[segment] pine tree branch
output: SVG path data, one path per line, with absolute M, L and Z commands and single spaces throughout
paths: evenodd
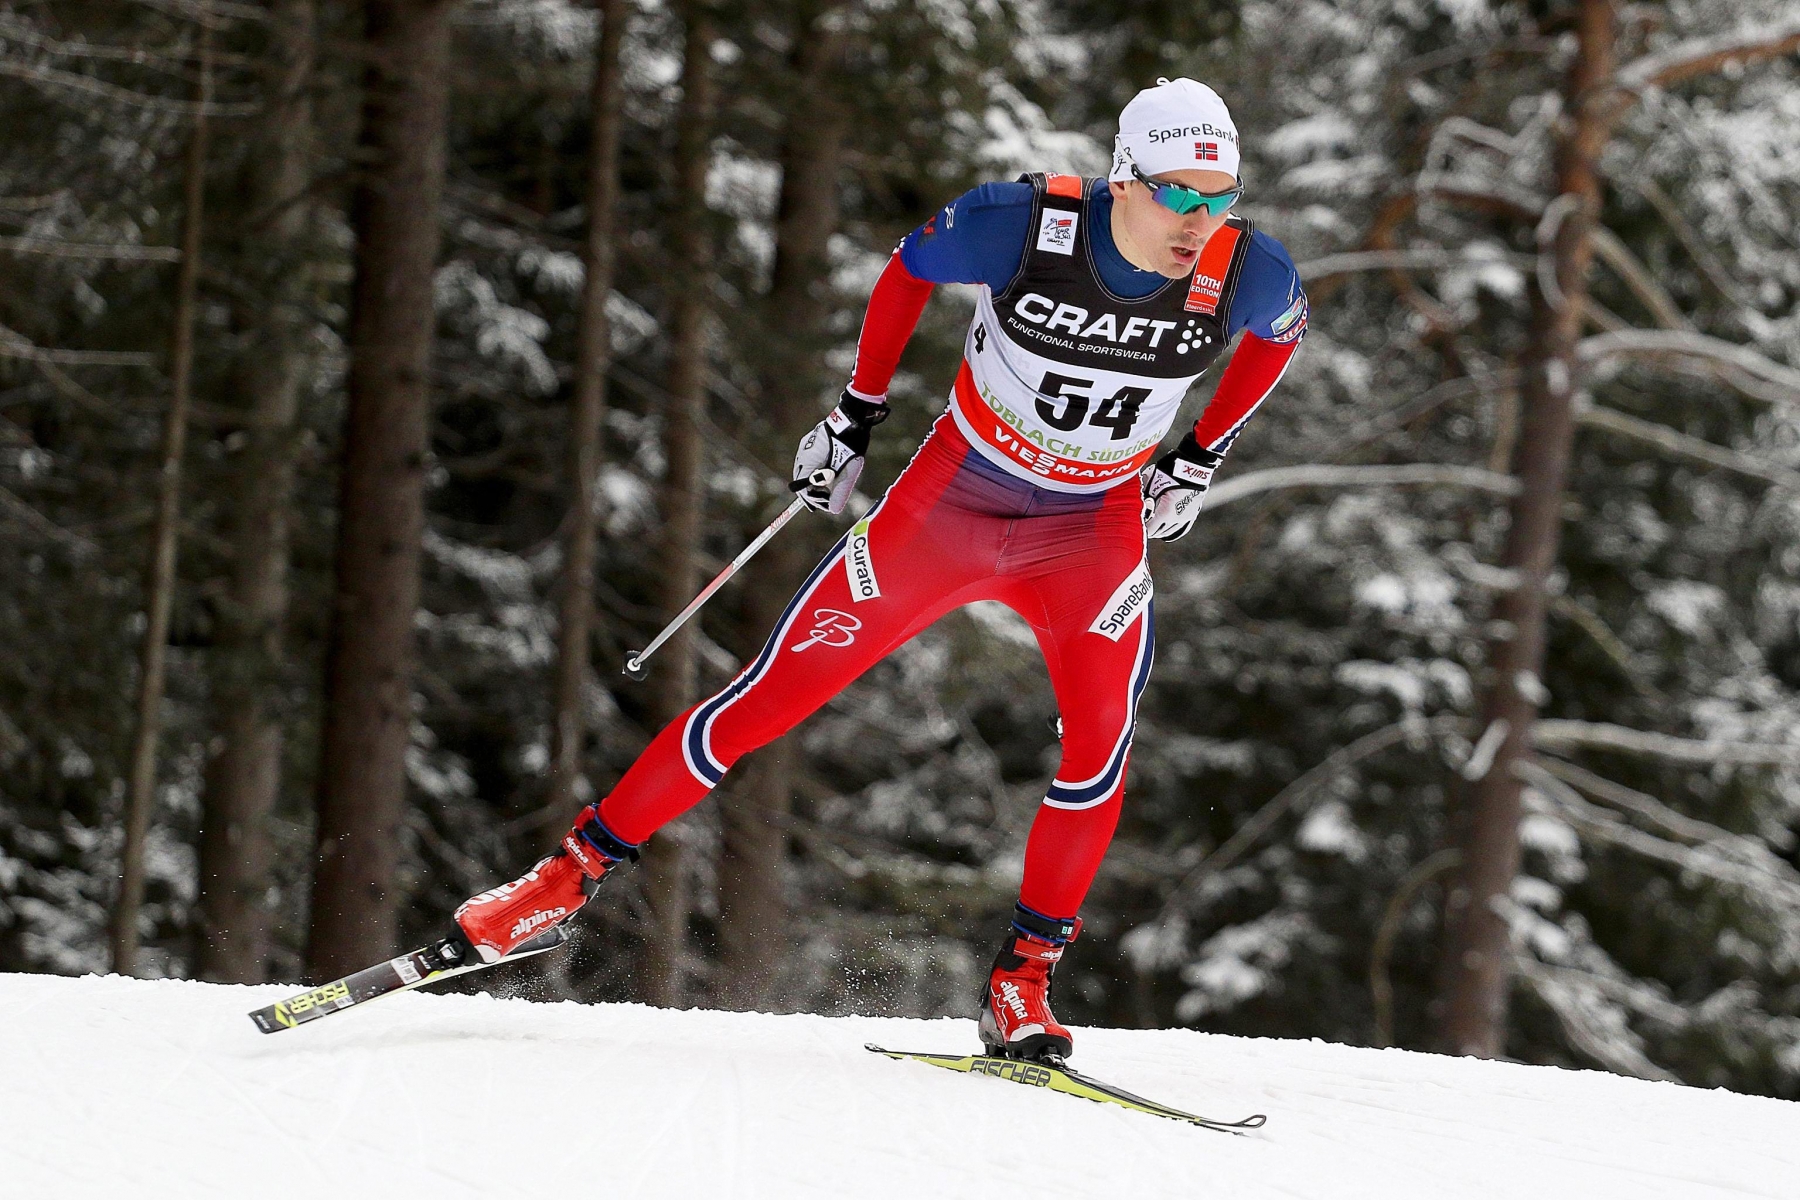
M 1476 256 L 1447 249 L 1427 248 L 1352 251 L 1309 260 L 1297 265 L 1296 270 L 1304 282 L 1311 284 L 1330 278 L 1361 272 L 1403 270 L 1431 270 L 1480 265 L 1502 261 L 1528 266 L 1535 261 L 1535 256 L 1519 254 Z
M 1563 617 L 1581 629 L 1621 671 L 1639 694 L 1648 698 L 1661 698 L 1662 694 L 1644 678 L 1642 672 L 1635 662 L 1630 648 L 1597 614 L 1567 595 L 1556 595 L 1550 601 L 1550 611 Z
M 1461 730 L 1467 723 L 1463 718 L 1451 716 L 1424 719 L 1412 714 L 1333 751 L 1325 760 L 1288 784 L 1247 819 L 1223 844 L 1192 867 L 1168 895 L 1158 916 L 1146 924 L 1156 924 L 1173 916 L 1204 879 L 1231 866 L 1287 812 L 1302 808 L 1319 788 L 1350 767 L 1397 744 L 1427 735 L 1440 736 Z
M 85 75 L 0 57 L 0 76 L 11 76 L 46 88 L 78 91 L 131 107 L 190 117 L 200 115 L 217 118 L 248 116 L 258 112 L 261 106 L 255 103 L 232 102 L 228 103 L 179 100 L 138 92 Z
M 1588 367 L 1612 357 L 1676 358 L 1696 359 L 1742 372 L 1756 379 L 1773 385 L 1790 401 L 1800 400 L 1800 371 L 1771 359 L 1748 347 L 1686 329 L 1619 330 L 1586 337 L 1577 346 L 1577 357 Z
M 1562 753 L 1572 750 L 1596 750 L 1640 755 L 1699 766 L 1726 764 L 1752 766 L 1800 766 L 1800 746 L 1726 741 L 1706 741 L 1637 730 L 1607 723 L 1560 719 L 1540 719 L 1532 723 L 1531 740 L 1537 748 Z
M 1638 193 L 1655 210 L 1691 257 L 1702 275 L 1722 297 L 1743 310 L 1754 310 L 1755 306 L 1751 299 L 1731 276 L 1712 248 L 1687 220 L 1677 204 L 1654 180 L 1639 174 L 1625 180 L 1614 180 L 1615 186 L 1629 187 Z
M 218 29 L 234 19 L 262 23 L 272 20 L 270 13 L 262 8 L 229 0 L 134 0 L 134 2 L 164 14 L 188 18 Z
M 1627 825 L 1606 811 L 1588 803 L 1574 789 L 1534 761 L 1520 760 L 1516 765 L 1518 776 L 1532 788 L 1527 794 L 1527 806 L 1568 821 L 1580 834 L 1742 890 L 1758 898 L 1772 899 L 1789 908 L 1800 908 L 1800 881 L 1791 870 L 1781 873 L 1761 864 L 1753 864 L 1711 842 L 1691 846 L 1674 842 Z M 1533 792 L 1550 803 L 1531 802 Z
M 73 242 L 33 236 L 0 236 L 0 250 L 16 253 L 79 259 L 97 259 L 130 262 L 179 262 L 181 255 L 179 248 L 118 243 L 112 244 Z
M 36 508 L 8 489 L 0 486 L 0 510 L 18 524 L 44 539 L 65 546 L 78 555 L 85 555 L 97 549 L 93 543 L 51 521 L 38 512 Z
M 1440 485 L 1466 488 L 1503 496 L 1515 495 L 1520 485 L 1512 476 L 1477 468 L 1443 464 L 1414 464 L 1347 466 L 1309 464 L 1254 471 L 1213 486 L 1208 493 L 1207 507 L 1212 510 L 1262 492 L 1288 488 Z
M 1659 52 L 1645 55 L 1618 70 L 1617 81 L 1633 101 L 1646 90 L 1663 88 L 1733 65 L 1742 65 L 1782 56 L 1800 49 L 1800 19 L 1790 18 L 1771 27 L 1742 27 L 1728 34 L 1686 40 Z
M 1658 995 L 1633 980 L 1613 977 L 1579 967 L 1547 963 L 1534 957 L 1526 956 L 1520 966 L 1541 979 L 1552 980 L 1572 986 L 1588 988 L 1644 1014 L 1678 1027 L 1685 1025 L 1692 1019 L 1687 1009 Z
M 1661 328 L 1693 330 L 1693 324 L 1681 311 L 1667 292 L 1623 241 L 1604 224 L 1595 224 L 1591 231 L 1595 255 L 1610 267 L 1653 315 Z
M 1568 979 L 1568 969 L 1549 966 L 1529 955 L 1517 954 L 1513 960 L 1516 971 L 1551 1010 L 1571 1043 L 1583 1054 L 1615 1073 L 1658 1081 L 1679 1082 L 1678 1077 L 1656 1064 L 1637 1046 L 1594 1026 L 1589 1015 L 1575 998 L 1578 987 L 1591 987 L 1594 981 L 1604 978 L 1581 973 L 1584 977 L 1578 982 Z
M 11 329 L 0 325 L 0 357 L 69 366 L 78 365 L 136 367 L 154 367 L 157 363 L 157 355 L 139 352 L 58 350 L 39 347 Z
M 185 76 L 198 61 L 196 56 L 161 52 L 138 47 L 79 42 L 61 41 L 41 33 L 25 22 L 0 12 L 0 39 L 15 41 L 56 56 L 125 63 Z M 245 56 L 217 55 L 216 62 L 230 65 L 247 66 L 252 64 Z
M 1576 421 L 1583 426 L 1603 430 L 1655 447 L 1667 456 L 1723 469 L 1791 489 L 1800 489 L 1800 474 L 1783 466 L 1685 434 L 1671 428 L 1590 403 L 1577 408 Z
M 1783 869 L 1791 871 L 1758 842 L 1727 831 L 1706 821 L 1686 816 L 1651 796 L 1608 779 L 1575 764 L 1555 757 L 1541 757 L 1536 761 L 1545 770 L 1610 807 L 1637 817 L 1653 825 L 1666 836 L 1688 845 L 1712 845 L 1771 859 L 1768 868 L 1779 873 Z

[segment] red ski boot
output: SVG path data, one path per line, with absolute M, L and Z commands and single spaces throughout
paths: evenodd
M 1066 946 L 1079 933 L 1080 919 L 1055 920 L 1018 904 L 1015 910 L 1012 927 L 996 958 L 987 983 L 980 1016 L 980 1037 L 990 1054 L 1018 1059 L 1061 1062 L 1072 1053 L 1072 1038 L 1068 1030 L 1057 1022 L 1048 1005 L 1052 973 Z
M 563 922 L 586 903 L 608 872 L 621 861 L 638 859 L 637 848 L 613 836 L 599 820 L 596 805 L 584 810 L 558 850 L 516 880 L 470 898 L 453 915 L 467 940 L 484 962 L 496 962 L 525 941 Z

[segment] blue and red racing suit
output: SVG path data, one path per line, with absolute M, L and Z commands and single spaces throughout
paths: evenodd
M 1052 175 L 983 186 L 960 197 L 903 240 L 871 294 L 851 390 L 870 398 L 882 396 L 934 284 L 977 284 L 978 302 L 950 403 L 904 472 L 808 576 L 757 657 L 725 687 L 664 729 L 600 805 L 599 818 L 616 837 L 634 845 L 702 799 L 742 755 L 781 736 L 875 663 L 953 608 L 994 599 L 1019 613 L 1037 635 L 1063 719 L 1062 759 L 1028 839 L 1020 903 L 1050 918 L 1075 916 L 1117 826 L 1138 703 L 1152 667 L 1154 635 L 1138 472 L 1153 456 L 1187 388 L 1240 331 L 1245 338 L 1196 428 L 1200 443 L 1222 453 L 1280 378 L 1304 330 L 1308 306 L 1291 263 L 1280 245 L 1235 216 L 1208 241 L 1189 279 L 1173 280 L 1129 266 L 1110 239 L 1111 198 L 1104 181 Z

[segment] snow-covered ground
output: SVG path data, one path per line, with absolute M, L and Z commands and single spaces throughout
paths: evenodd
M 1269 1114 L 1265 1129 L 1239 1137 L 1007 1083 L 874 1056 L 861 1049 L 870 1039 L 895 1048 L 964 1051 L 974 1041 L 971 1022 L 757 1015 L 530 1002 L 479 996 L 406 994 L 277 1035 L 259 1035 L 243 1013 L 293 989 L 0 974 L 0 1196 L 30 1200 L 90 1197 L 131 1200 L 587 1197 L 1182 1197 L 1412 1200 L 1800 1197 L 1800 1105 L 1610 1076 L 1306 1042 L 1241 1040 L 1182 1031 L 1078 1030 L 1078 1066 L 1144 1095 L 1207 1115 Z

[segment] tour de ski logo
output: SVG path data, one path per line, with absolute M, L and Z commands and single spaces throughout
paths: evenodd
M 1072 256 L 1079 213 L 1046 208 L 1042 213 L 1036 246 L 1040 250 Z
M 789 647 L 792 652 L 801 652 L 815 645 L 830 647 L 843 647 L 853 644 L 855 631 L 861 629 L 863 623 L 856 617 L 840 610 L 829 608 L 815 609 L 815 622 L 806 639 Z

